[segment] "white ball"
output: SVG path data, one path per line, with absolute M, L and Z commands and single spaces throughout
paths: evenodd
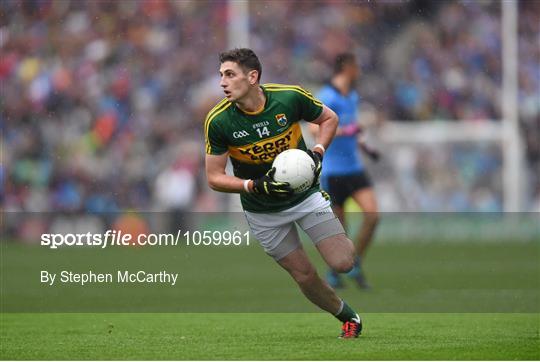
M 290 149 L 279 153 L 274 160 L 272 166 L 276 168 L 274 179 L 280 182 L 288 182 L 295 193 L 300 193 L 308 190 L 313 182 L 315 165 L 313 160 L 306 152 L 299 149 Z

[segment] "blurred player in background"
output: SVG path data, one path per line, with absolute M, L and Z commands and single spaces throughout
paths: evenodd
M 331 313 L 343 323 L 341 338 L 355 338 L 361 333 L 362 325 L 360 318 L 317 273 L 301 244 L 295 223 L 299 225 L 310 237 L 327 264 L 335 270 L 342 272 L 350 271 L 354 265 L 354 244 L 347 238 L 339 220 L 332 211 L 329 199 L 320 189 L 318 181 L 323 155 L 335 134 L 338 121 L 335 113 L 312 96 L 309 92 L 298 86 L 270 84 L 260 85 L 261 67 L 259 60 L 251 49 L 232 49 L 220 54 L 220 84 L 226 97 L 209 112 L 205 120 L 206 174 L 210 188 L 221 192 L 240 193 L 242 206 L 250 228 L 267 253 L 289 273 L 309 300 L 322 309 Z M 277 182 L 272 178 L 275 171 L 271 164 L 278 153 L 290 148 L 297 148 L 307 151 L 315 163 L 315 179 L 310 188 L 303 193 L 293 193 L 288 183 Z M 299 123 L 300 119 L 320 125 L 316 144 L 312 150 L 307 150 Z M 226 174 L 225 168 L 229 156 L 233 166 L 234 176 Z
M 363 222 L 357 235 L 356 246 L 357 255 L 354 268 L 348 275 L 352 277 L 361 288 L 370 288 L 360 265 L 366 254 L 366 251 L 372 240 L 379 218 L 376 197 L 371 181 L 362 161 L 358 146 L 373 159 L 378 161 L 379 153 L 369 147 L 360 137 L 362 130 L 358 122 L 358 108 L 359 96 L 355 88 L 355 84 L 360 75 L 360 69 L 353 53 L 344 53 L 337 56 L 334 63 L 334 72 L 330 81 L 319 91 L 318 98 L 339 116 L 339 124 L 335 138 L 325 154 L 322 171 L 321 182 L 324 189 L 330 194 L 333 204 L 334 211 L 346 229 L 344 205 L 347 198 L 351 197 L 363 211 Z M 329 270 L 327 277 L 328 282 L 334 287 L 343 287 L 343 282 L 336 270 Z

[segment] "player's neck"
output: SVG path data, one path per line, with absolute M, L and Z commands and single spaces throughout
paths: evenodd
M 342 94 L 344 95 L 348 94 L 351 88 L 351 81 L 348 77 L 343 74 L 337 74 L 332 78 L 331 82 L 334 87 Z
M 256 88 L 251 91 L 244 97 L 235 102 L 238 108 L 245 113 L 250 114 L 257 114 L 263 111 L 265 106 L 266 98 L 264 93 L 261 87 L 257 86 Z

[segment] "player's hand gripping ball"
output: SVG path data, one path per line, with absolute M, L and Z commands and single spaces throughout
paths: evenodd
M 294 191 L 287 182 L 278 181 L 274 179 L 274 175 L 276 171 L 275 167 L 272 167 L 265 175 L 257 179 L 253 180 L 254 184 L 253 189 L 255 193 L 278 197 L 283 198 L 291 195 Z
M 320 176 L 322 169 L 322 161 L 323 157 L 321 153 L 312 150 L 308 150 L 307 153 L 312 159 L 315 165 L 314 172 L 314 178 L 312 184 L 313 187 L 319 183 Z
M 295 193 L 305 192 L 307 190 L 313 185 L 316 178 L 317 165 L 309 154 L 299 149 L 290 149 L 280 153 L 275 159 L 272 166 L 276 169 L 274 176 L 274 180 L 280 182 L 287 182 Z

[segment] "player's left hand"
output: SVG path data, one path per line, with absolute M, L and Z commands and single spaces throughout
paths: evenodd
M 320 175 L 322 170 L 322 163 L 323 155 L 320 153 L 316 151 L 311 150 L 307 150 L 308 155 L 311 157 L 315 164 L 314 173 L 315 176 L 313 181 L 312 186 L 319 184 Z

